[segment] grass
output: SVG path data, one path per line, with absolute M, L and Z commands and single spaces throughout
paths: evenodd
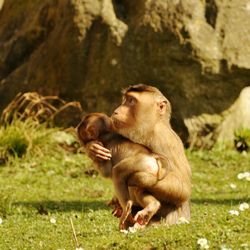
M 111 199 L 113 191 L 110 181 L 102 178 L 93 171 L 90 160 L 83 153 L 77 152 L 74 141 L 71 136 L 57 129 L 49 129 L 44 126 L 28 122 L 19 122 L 5 128 L 0 128 L 0 155 L 2 159 L 0 167 L 0 217 L 4 221 L 0 225 L 0 249 L 76 249 L 70 222 L 70 217 L 74 224 L 78 241 L 84 249 L 200 249 L 196 241 L 200 238 L 206 238 L 209 243 L 210 249 L 220 249 L 224 246 L 233 249 L 250 249 L 250 209 L 240 212 L 239 216 L 233 216 L 229 214 L 229 210 L 239 210 L 239 205 L 243 202 L 250 202 L 250 182 L 245 179 L 238 180 L 237 173 L 249 171 L 250 165 L 250 154 L 243 154 L 233 151 L 225 151 L 217 149 L 212 151 L 186 151 L 192 167 L 193 175 L 192 213 L 191 223 L 169 227 L 162 225 L 155 227 L 150 227 L 138 232 L 125 235 L 118 231 L 118 220 L 111 215 L 111 210 L 105 203 Z M 18 147 L 11 147 L 14 145 L 24 145 L 21 154 L 17 154 Z M 235 184 L 236 188 L 232 189 L 229 184 Z M 51 223 L 51 218 L 56 219 L 56 223 Z

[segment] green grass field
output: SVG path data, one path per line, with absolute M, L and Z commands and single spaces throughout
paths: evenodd
M 201 249 L 196 240 L 206 237 L 210 249 L 250 249 L 250 208 L 243 211 L 239 210 L 239 205 L 244 202 L 250 203 L 250 183 L 246 178 L 238 179 L 237 175 L 242 172 L 250 171 L 250 154 L 241 154 L 237 152 L 218 149 L 211 151 L 201 151 L 187 152 L 193 173 L 193 191 L 191 205 L 192 218 L 190 224 L 184 224 L 168 227 L 161 225 L 148 227 L 138 232 L 126 234 L 120 233 L 118 229 L 118 220 L 112 216 L 111 210 L 105 203 L 111 199 L 113 191 L 110 181 L 102 178 L 94 172 L 90 161 L 84 154 L 71 152 L 74 144 L 71 137 L 57 131 L 57 129 L 47 129 L 41 125 L 35 125 L 31 122 L 19 123 L 0 130 L 0 249 L 76 249 L 75 243 L 69 219 L 73 221 L 78 241 L 83 249 Z M 238 210 L 240 215 L 230 215 L 229 210 Z

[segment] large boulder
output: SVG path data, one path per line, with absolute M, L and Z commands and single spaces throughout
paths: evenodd
M 120 101 L 120 89 L 132 83 L 145 83 L 157 86 L 170 100 L 173 107 L 173 126 L 185 141 L 190 140 L 187 127 L 183 121 L 195 117 L 199 117 L 203 114 L 215 115 L 221 113 L 229 108 L 235 100 L 243 87 L 249 85 L 250 67 L 250 26 L 248 22 L 250 13 L 250 5 L 248 0 L 234 0 L 230 1 L 216 0 L 201 1 L 197 0 L 140 0 L 136 1 L 124 0 L 50 0 L 37 1 L 30 0 L 9 0 L 4 2 L 0 12 L 0 110 L 2 110 L 18 92 L 37 91 L 43 95 L 58 95 L 63 99 L 80 101 L 85 111 L 102 111 L 110 113 Z
M 241 92 L 239 97 L 228 110 L 222 113 L 223 120 L 222 121 L 216 129 L 215 133 L 218 141 L 228 142 L 232 145 L 234 141 L 235 137 L 235 132 L 236 132 L 242 129 L 249 129 L 250 131 L 250 87 L 245 87 Z
M 189 135 L 189 143 L 191 147 L 205 148 L 209 148 L 213 146 L 216 142 L 222 143 L 229 147 L 233 147 L 237 136 L 236 137 L 237 132 L 247 128 L 250 132 L 250 87 L 245 87 L 241 92 L 239 96 L 236 100 L 228 109 L 224 111 L 220 114 L 204 114 L 184 119 L 185 124 L 188 129 Z

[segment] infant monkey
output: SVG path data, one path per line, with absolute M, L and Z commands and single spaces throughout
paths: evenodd
M 84 145 L 91 141 L 97 141 L 102 144 L 111 151 L 112 157 L 110 161 L 101 160 L 94 157 L 93 158 L 95 165 L 100 174 L 105 177 L 111 178 L 114 185 L 115 193 L 121 206 L 123 211 L 120 220 L 119 228 L 122 229 L 126 228 L 126 221 L 131 215 L 132 205 L 140 205 L 143 209 L 136 214 L 134 218 L 134 222 L 143 226 L 147 225 L 150 220 L 158 211 L 161 205 L 157 199 L 146 190 L 153 186 L 166 175 L 166 169 L 162 169 L 160 160 L 161 156 L 153 153 L 146 147 L 131 141 L 117 134 L 112 132 L 112 121 L 108 116 L 102 113 L 91 113 L 85 116 L 77 128 L 78 137 Z

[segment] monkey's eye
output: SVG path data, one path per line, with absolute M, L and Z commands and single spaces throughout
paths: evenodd
M 129 96 L 129 97 L 126 98 L 126 103 L 130 106 L 134 105 L 136 102 L 135 98 Z

